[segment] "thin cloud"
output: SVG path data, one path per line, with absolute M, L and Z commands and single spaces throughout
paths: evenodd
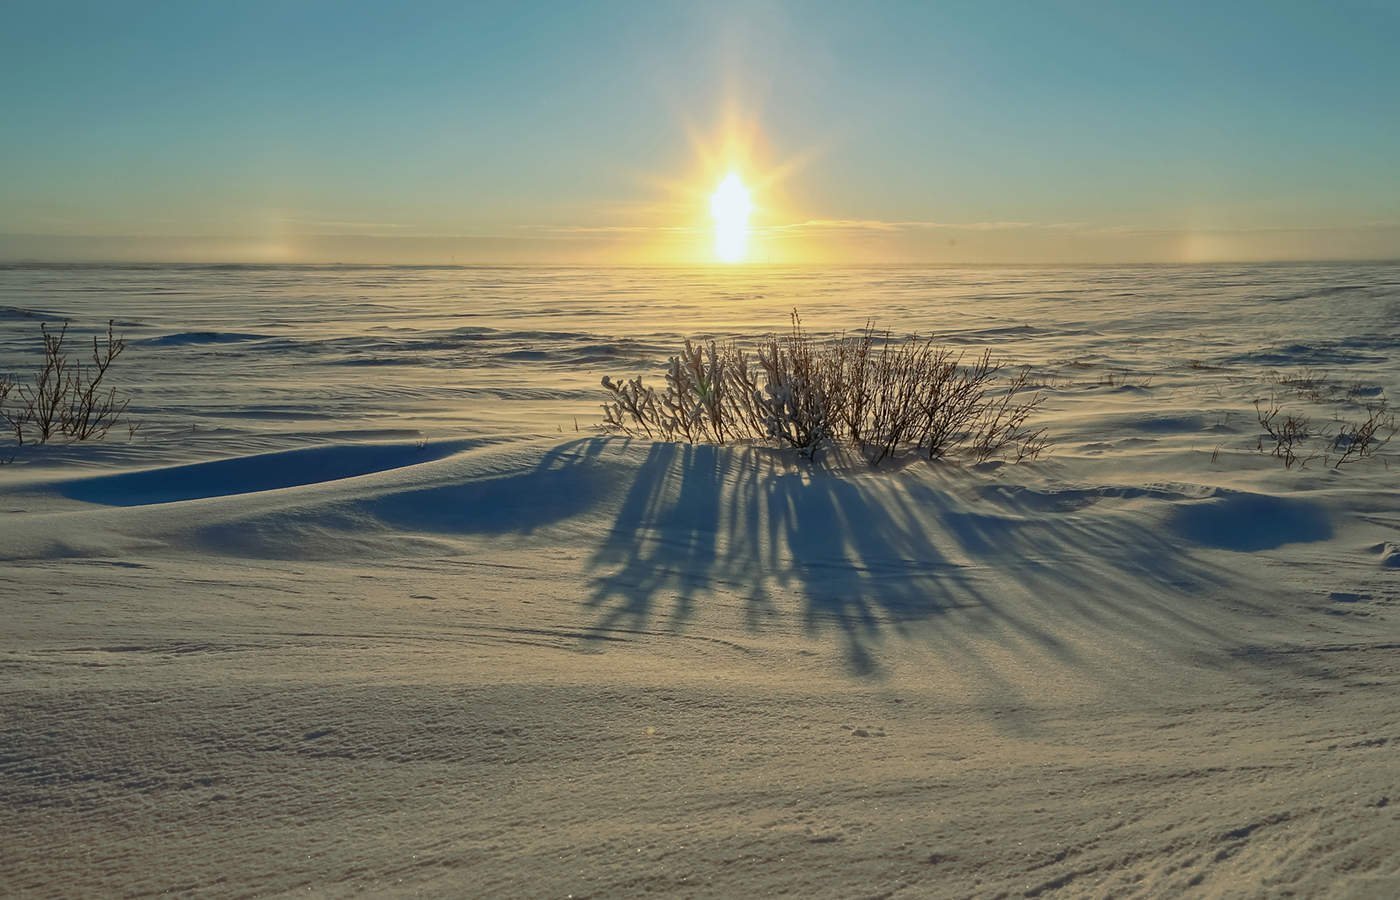
M 573 235 L 671 233 L 675 234 L 694 233 L 703 230 L 688 226 L 607 225 L 591 226 L 576 225 L 556 226 L 533 226 L 525 225 L 518 228 L 544 234 Z
M 1308 225 L 1238 226 L 1175 227 L 1121 226 L 1103 226 L 1087 229 L 1092 234 L 1135 236 L 1167 236 L 1185 234 L 1212 234 L 1235 235 L 1354 232 L 1363 231 L 1386 231 L 1400 229 L 1400 222 L 1372 221 L 1350 224 Z
M 866 219 L 811 219 L 800 222 L 766 226 L 763 230 L 779 232 L 847 232 L 888 233 L 941 230 L 973 230 L 977 231 L 1030 229 L 1035 228 L 1064 228 L 1069 226 L 1062 224 L 1047 225 L 1027 222 L 1006 221 L 962 223 L 950 222 L 897 220 L 893 221 Z
M 1088 237 L 1166 237 L 1209 234 L 1228 235 L 1355 232 L 1382 232 L 1400 229 L 1400 222 L 1374 221 L 1344 225 L 1317 225 L 1237 227 L 1174 227 L 1131 225 L 1097 225 L 1081 222 L 1055 222 L 1043 223 L 1018 221 L 948 222 L 921 220 L 837 219 L 824 218 L 752 227 L 755 234 L 775 237 L 808 235 L 893 236 L 935 232 L 1000 232 L 1076 234 Z M 306 236 L 360 237 L 563 241 L 647 236 L 671 238 L 709 234 L 708 227 L 693 225 L 602 224 L 521 224 L 503 231 L 466 233 L 416 231 L 416 225 L 284 218 L 285 222 L 329 231 L 308 232 Z
M 281 217 L 277 220 L 287 224 L 317 228 L 345 229 L 354 231 L 375 230 L 387 230 L 391 231 L 413 229 L 413 225 L 397 223 L 381 223 L 354 221 L 313 219 L 286 217 Z

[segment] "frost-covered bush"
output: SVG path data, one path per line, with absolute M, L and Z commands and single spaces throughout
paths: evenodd
M 646 385 L 640 377 L 618 382 L 607 376 L 601 382 L 609 396 L 603 407 L 605 429 L 624 434 L 690 442 L 770 441 L 811 454 L 826 443 L 841 442 L 858 448 L 873 466 L 896 454 L 915 452 L 933 459 L 961 454 L 982 461 L 996 457 L 1035 458 L 1047 447 L 1043 429 L 1028 424 L 1044 396 L 1029 389 L 1026 369 L 1004 376 L 1004 365 L 986 351 L 969 360 L 965 354 L 917 337 L 896 339 L 869 326 L 860 333 L 824 340 L 808 336 L 795 313 L 790 333 L 766 338 L 751 353 L 733 342 L 696 344 L 687 339 L 680 354 L 670 359 L 661 391 Z

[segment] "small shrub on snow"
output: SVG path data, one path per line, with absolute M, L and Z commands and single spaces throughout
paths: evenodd
M 1395 416 L 1383 403 L 1367 407 L 1367 417 L 1356 424 L 1339 422 L 1336 431 L 1331 440 L 1331 448 L 1337 455 L 1333 468 L 1340 468 L 1345 464 L 1362 459 L 1372 458 L 1385 447 L 1400 429 Z
M 1277 374 L 1274 377 L 1278 384 L 1285 386 L 1306 397 L 1313 399 L 1321 399 L 1324 388 L 1328 386 L 1330 379 L 1329 373 L 1325 370 L 1311 367 L 1305 367 L 1293 372 Z
M 13 436 L 16 446 L 28 443 L 43 444 L 58 438 L 79 441 L 102 438 L 123 417 L 128 401 L 119 399 L 115 390 L 104 385 L 109 369 L 126 348 L 125 341 L 114 334 L 113 324 L 109 321 L 105 341 L 93 336 L 90 353 L 77 352 L 68 341 L 67 322 L 55 332 L 41 323 L 42 359 L 37 369 L 28 380 L 6 375 L 0 376 L 0 420 Z
M 1376 458 L 1400 429 L 1396 417 L 1383 402 L 1365 407 L 1365 418 L 1355 422 L 1347 422 L 1338 417 L 1333 426 L 1314 429 L 1308 417 L 1284 412 L 1276 396 L 1267 401 L 1255 400 L 1258 422 L 1265 433 L 1259 437 L 1258 450 L 1269 453 L 1282 461 L 1286 468 L 1305 467 L 1308 463 L 1321 458 L 1324 464 L 1337 469 L 1359 460 Z M 1309 443 L 1312 438 L 1321 438 L 1322 447 Z
M 604 428 L 618 433 L 687 442 L 771 441 L 811 454 L 827 442 L 844 442 L 859 449 L 873 466 L 901 452 L 916 452 L 931 459 L 963 454 L 979 461 L 1004 456 L 1018 461 L 1036 457 L 1048 447 L 1043 429 L 1028 425 L 1044 396 L 1030 389 L 1028 369 L 1004 377 L 1005 366 L 986 351 L 968 361 L 964 354 L 915 336 L 900 341 L 869 326 L 857 335 L 825 340 L 810 337 L 794 312 L 790 333 L 765 339 L 752 353 L 733 343 L 686 341 L 680 353 L 669 361 L 662 390 L 647 386 L 640 377 L 618 382 L 605 376 Z
M 1300 462 L 1298 452 L 1302 445 L 1312 434 L 1310 423 L 1306 417 L 1284 413 L 1275 397 L 1271 397 L 1267 403 L 1258 399 L 1254 403 L 1259 424 L 1266 434 L 1259 439 L 1258 449 L 1262 452 L 1266 450 L 1283 462 L 1286 468 L 1292 468 L 1294 464 Z M 1265 447 L 1265 436 L 1273 443 L 1271 448 Z M 1313 457 L 1309 456 L 1301 459 L 1302 464 L 1309 462 Z

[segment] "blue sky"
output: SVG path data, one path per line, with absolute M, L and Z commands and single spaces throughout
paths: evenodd
M 734 120 L 748 125 L 737 165 L 754 188 L 760 244 L 773 261 L 1042 261 L 1400 256 L 1400 3 L 311 3 L 13 3 L 1 31 L 0 256 L 413 261 L 687 261 L 703 254 L 704 193 L 734 161 L 721 149 Z

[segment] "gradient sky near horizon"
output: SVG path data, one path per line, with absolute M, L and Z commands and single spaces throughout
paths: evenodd
M 30 2 L 7 2 L 1 36 L 0 259 L 369 262 L 706 262 L 706 197 L 730 166 L 755 190 L 753 258 L 760 262 L 1107 262 L 1400 257 L 1400 3 L 666 2 L 612 3 Z

